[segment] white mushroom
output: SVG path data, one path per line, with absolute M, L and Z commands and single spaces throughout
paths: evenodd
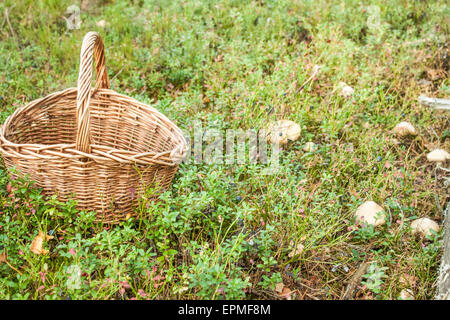
M 315 143 L 313 142 L 309 142 L 305 143 L 305 144 L 303 148 L 303 151 L 307 152 L 311 152 L 317 149 L 317 147 Z
M 340 88 L 340 92 L 341 96 L 348 98 L 349 97 L 354 93 L 354 89 L 346 84 L 345 82 L 339 82 L 338 87 Z
M 404 121 L 399 123 L 394 127 L 393 131 L 396 135 L 401 136 L 413 135 L 417 135 L 417 133 L 413 125 L 408 122 Z
M 358 207 L 355 213 L 357 224 L 373 225 L 374 227 L 385 224 L 385 216 L 383 208 L 373 201 L 367 201 Z
M 434 221 L 428 218 L 419 218 L 412 222 L 411 225 L 412 233 L 415 234 L 420 234 L 424 236 L 432 235 L 432 230 L 436 232 L 439 232 L 440 228 L 438 224 Z
M 99 21 L 95 24 L 99 27 L 104 28 L 106 25 L 107 24 L 105 20 L 101 20 Z
M 445 162 L 446 160 L 450 160 L 450 155 L 447 151 L 440 149 L 436 149 L 427 154 L 427 157 L 428 161 L 435 162 Z
M 300 125 L 292 121 L 288 120 L 280 120 L 276 122 L 269 124 L 268 130 L 269 132 L 268 136 L 268 140 L 273 143 L 286 144 L 289 140 L 294 141 L 298 139 L 300 135 L 301 131 Z

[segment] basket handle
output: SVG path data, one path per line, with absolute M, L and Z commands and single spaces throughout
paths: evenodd
M 95 86 L 94 92 L 100 88 L 109 89 L 110 87 L 105 63 L 104 46 L 103 42 L 100 36 L 97 32 L 88 32 L 85 36 L 83 40 L 80 56 L 80 64 L 78 82 L 76 122 L 77 120 L 76 148 L 80 151 L 87 153 L 90 153 L 91 134 L 90 131 L 90 116 L 89 109 L 91 94 L 92 64 L 93 56 L 95 57 L 95 63 L 97 76 Z

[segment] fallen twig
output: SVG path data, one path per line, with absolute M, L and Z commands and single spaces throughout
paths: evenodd
M 438 300 L 450 300 L 450 238 L 450 202 L 448 201 L 446 210 L 443 212 L 444 216 L 444 226 L 443 253 L 440 267 L 439 271 L 438 284 L 438 288 L 435 299 Z
M 354 290 L 355 290 L 358 284 L 359 284 L 369 265 L 369 263 L 367 262 L 363 262 L 359 267 L 355 273 L 353 274 L 352 278 L 349 283 L 343 296 L 342 295 L 342 300 L 354 299 L 353 298 Z
M 439 110 L 450 110 L 450 100 L 448 99 L 432 98 L 421 95 L 420 97 L 419 95 L 419 102 L 423 105 Z
M 124 67 L 124 66 L 111 78 L 110 83 L 123 71 Z
M 7 21 L 8 26 L 13 37 L 16 38 L 16 36 L 9 19 L 8 9 L 6 8 L 4 12 L 6 23 Z
M 316 76 L 319 71 L 321 66 L 317 65 L 315 65 L 313 69 L 313 74 L 304 82 L 302 86 L 295 91 L 295 94 L 298 94 L 306 85 L 307 84 Z
M 309 204 L 310 200 L 311 201 L 314 194 L 317 189 L 321 184 L 320 182 L 315 185 L 314 185 L 312 190 L 309 195 L 307 199 L 304 207 L 307 208 Z

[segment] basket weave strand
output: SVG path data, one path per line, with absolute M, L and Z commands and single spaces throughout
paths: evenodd
M 109 81 L 106 69 L 103 41 L 97 33 L 89 32 L 84 38 L 81 51 L 78 87 L 63 90 L 33 101 L 19 108 L 7 118 L 0 130 L 0 151 L 7 167 L 16 167 L 21 174 L 28 174 L 46 194 L 57 194 L 58 198 L 64 201 L 72 197 L 78 201 L 78 208 L 86 210 L 94 210 L 97 214 L 97 221 L 108 223 L 116 223 L 128 216 L 135 216 L 139 197 L 146 192 L 146 198 L 150 199 L 160 191 L 169 187 L 180 162 L 183 158 L 187 149 L 186 142 L 180 129 L 166 117 L 155 109 L 132 98 L 109 89 Z M 97 75 L 95 88 L 91 88 L 92 67 L 94 61 Z
M 85 152 L 90 153 L 90 144 L 91 140 L 90 129 L 90 122 L 89 109 L 91 93 L 92 63 L 93 53 L 95 57 L 95 62 L 97 73 L 97 79 L 95 89 L 102 88 L 109 89 L 109 81 L 106 69 L 103 41 L 96 32 L 88 32 L 84 38 L 80 56 L 80 66 L 78 82 L 77 107 L 77 130 L 76 145 L 78 150 Z

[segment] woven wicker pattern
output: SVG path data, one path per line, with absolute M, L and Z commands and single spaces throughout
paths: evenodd
M 116 223 L 128 216 L 134 216 L 138 197 L 148 188 L 157 192 L 170 186 L 172 179 L 187 149 L 186 141 L 178 127 L 157 110 L 132 98 L 109 89 L 109 82 L 106 70 L 103 42 L 97 33 L 89 32 L 84 38 L 81 51 L 78 88 L 71 88 L 51 94 L 19 108 L 7 118 L 0 130 L 0 149 L 7 167 L 15 167 L 23 174 L 27 174 L 48 194 L 57 194 L 59 199 L 66 200 L 70 197 L 77 199 L 79 208 L 96 211 L 98 220 L 107 223 Z M 97 76 L 95 87 L 91 89 L 92 68 L 93 58 L 95 62 Z

